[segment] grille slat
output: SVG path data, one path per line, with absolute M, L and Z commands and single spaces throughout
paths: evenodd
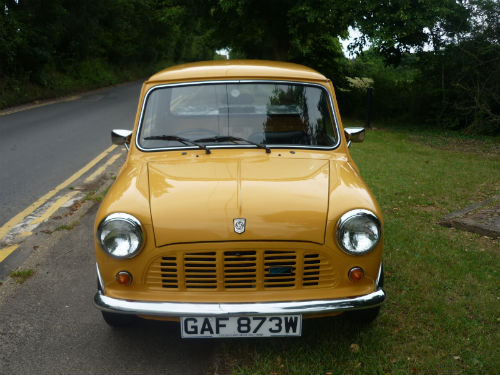
M 217 285 L 216 274 L 217 270 L 216 263 L 216 252 L 211 251 L 209 252 L 183 253 L 183 258 L 180 256 L 180 261 L 183 266 L 180 272 L 184 271 L 184 283 L 183 287 L 186 289 L 216 289 Z
M 177 270 L 178 272 L 177 266 L 176 257 L 167 257 L 162 257 L 159 266 L 153 266 L 157 273 L 161 277 L 152 279 L 155 281 L 158 279 L 161 281 L 161 287 L 163 288 L 174 289 L 178 288 L 178 277 Z
M 295 252 L 285 251 L 265 251 L 264 254 L 264 288 L 295 288 L 301 286 L 301 282 L 296 278 L 297 262 L 297 255 Z
M 227 251 L 220 250 L 204 252 L 178 252 L 173 255 L 161 257 L 152 263 L 147 274 L 147 286 L 152 289 L 193 290 L 257 290 L 264 291 L 278 288 L 291 289 L 332 287 L 337 281 L 333 268 L 326 257 L 319 253 L 305 251 L 285 250 L 235 250 Z
M 224 287 L 227 289 L 244 289 L 255 288 L 256 284 L 257 264 L 257 260 L 256 251 L 224 251 L 224 259 L 223 270 L 224 280 Z

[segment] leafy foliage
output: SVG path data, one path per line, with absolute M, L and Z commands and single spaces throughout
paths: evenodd
M 65 0 L 55 0 L 48 2 L 43 0 L 17 1 L 4 0 L 4 11 L 0 13 L 1 30 L 0 35 L 0 75 L 20 77 L 28 75 L 31 81 L 39 81 L 44 70 L 51 69 L 63 70 L 67 67 L 85 60 L 102 60 L 117 66 L 127 66 L 162 61 L 194 60 L 212 57 L 213 49 L 208 43 L 206 47 L 199 41 L 204 39 L 206 35 L 197 19 L 192 19 L 182 1 L 168 0 L 105 0 L 93 2 Z M 190 30 L 189 34 L 184 33 L 186 29 Z
M 433 2 L 434 8 L 428 3 L 426 11 L 414 9 L 405 17 L 405 13 L 398 12 L 397 9 L 410 9 L 427 3 L 425 1 L 403 5 L 383 12 L 379 23 L 359 23 L 363 30 L 372 36 L 372 49 L 350 62 L 348 70 L 350 76 L 369 77 L 374 80 L 374 116 L 379 119 L 391 119 L 398 118 L 413 122 L 426 123 L 443 128 L 461 129 L 471 133 L 500 134 L 500 3 L 489 0 L 472 0 L 446 5 L 446 1 Z M 352 87 L 340 93 L 339 98 L 347 114 L 360 117 L 364 109 L 364 91 Z M 425 24 L 429 25 L 434 22 L 434 27 L 422 28 Z M 434 48 L 425 50 L 425 46 Z
M 402 54 L 399 65 L 387 65 L 384 56 L 372 49 L 363 53 L 354 60 L 350 61 L 348 69 L 350 77 L 348 77 L 349 87 L 339 90 L 338 99 L 343 114 L 352 117 L 364 118 L 366 110 L 366 103 L 367 87 L 373 87 L 372 117 L 376 120 L 394 119 L 396 117 L 405 117 L 404 120 L 408 120 L 415 113 L 415 100 L 412 89 L 419 71 L 414 66 L 417 60 L 417 56 L 410 54 Z
M 363 1 L 364 6 L 356 20 L 356 24 L 363 33 L 369 37 L 376 47 L 386 58 L 389 62 L 395 64 L 399 63 L 403 53 L 408 52 L 412 49 L 422 50 L 426 45 L 431 44 L 438 49 L 448 40 L 452 40 L 458 33 L 469 30 L 468 19 L 468 9 L 455 0 L 422 0 L 418 1 L 398 0 L 382 2 L 374 0 Z
M 351 1 L 346 2 L 326 0 L 309 1 L 305 0 L 207 0 L 204 7 L 198 8 L 198 16 L 205 19 L 207 28 L 213 30 L 213 35 L 218 47 L 230 47 L 233 56 L 255 59 L 266 59 L 288 61 L 305 64 L 323 72 L 336 81 L 343 81 L 345 62 L 338 36 L 347 36 L 348 25 L 354 22 L 352 8 L 355 2 Z
M 425 120 L 439 123 L 443 126 L 455 129 L 464 129 L 469 132 L 496 134 L 500 134 L 500 45 L 487 43 L 481 36 L 453 45 L 447 46 L 441 53 L 426 54 L 422 56 L 419 62 L 419 74 L 413 88 L 416 92 L 426 93 L 417 97 L 419 108 L 425 108 Z
M 125 72 L 132 70 L 147 74 L 158 67 L 171 63 L 210 59 L 217 48 L 229 48 L 233 57 L 292 61 L 312 67 L 329 77 L 338 89 L 343 112 L 360 116 L 365 110 L 365 92 L 352 86 L 354 77 L 372 79 L 374 90 L 374 116 L 379 118 L 398 117 L 479 133 L 500 133 L 500 71 L 500 3 L 496 0 L 395 0 L 389 1 L 325 0 L 102 0 L 93 2 L 69 0 L 1 0 L 0 8 L 0 106 L 23 101 L 22 93 L 33 88 L 68 89 L 75 82 L 85 82 L 81 86 L 108 84 L 129 77 Z M 371 50 L 350 61 L 344 56 L 338 37 L 347 38 L 349 27 L 357 27 L 363 34 L 349 48 L 359 52 L 363 43 L 370 42 Z

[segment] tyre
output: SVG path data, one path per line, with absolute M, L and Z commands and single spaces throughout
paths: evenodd
M 380 306 L 377 306 L 377 307 L 360 310 L 356 310 L 348 312 L 347 315 L 348 319 L 355 323 L 359 325 L 367 325 L 371 323 L 376 319 L 379 314 L 380 310 Z
M 108 325 L 112 327 L 124 327 L 133 324 L 136 319 L 135 315 L 120 314 L 101 311 L 103 318 Z

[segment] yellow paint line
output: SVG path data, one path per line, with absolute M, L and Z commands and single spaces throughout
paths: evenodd
M 55 188 L 40 198 L 25 209 L 12 218 L 1 227 L 0 228 L 0 239 L 4 237 L 12 228 L 23 220 L 23 219 L 49 200 L 61 190 L 65 188 L 80 177 L 94 166 L 101 160 L 110 152 L 116 148 L 116 145 L 113 145 L 107 149 L 91 161 L 85 166 Z
M 102 166 L 99 168 L 84 180 L 84 183 L 87 183 L 93 180 L 100 174 L 110 165 L 114 163 L 120 156 L 120 154 L 115 154 Z
M 25 231 L 27 232 L 22 232 L 18 234 L 21 237 L 27 237 L 32 235 L 34 233 L 30 231 Z
M 11 109 L 0 111 L 0 116 L 8 115 L 23 111 L 37 108 L 53 104 L 72 101 L 76 100 L 81 98 L 81 96 L 69 96 L 71 97 L 67 97 L 56 100 L 46 101 L 38 103 L 36 103 L 15 107 Z
M 1 249 L 0 250 L 0 262 L 1 262 L 6 258 L 14 251 L 20 246 L 17 244 Z
M 71 192 L 63 196 L 54 202 L 50 208 L 45 211 L 42 215 L 31 222 L 31 224 L 37 224 L 42 222 L 46 220 L 71 198 L 79 192 L 77 191 L 71 191 Z

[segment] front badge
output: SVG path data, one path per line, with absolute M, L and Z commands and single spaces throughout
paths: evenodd
M 239 234 L 241 234 L 244 232 L 245 232 L 246 223 L 246 219 L 244 218 L 235 218 L 234 220 L 233 218 L 234 231 Z

